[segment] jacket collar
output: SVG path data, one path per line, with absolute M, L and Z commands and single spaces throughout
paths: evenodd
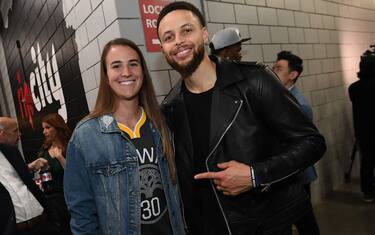
M 223 89 L 244 79 L 244 76 L 242 76 L 241 72 L 238 67 L 238 62 L 220 59 L 219 57 L 215 56 L 210 56 L 210 58 L 216 65 L 216 74 L 217 78 L 216 85 L 218 88 Z
M 223 89 L 244 79 L 245 78 L 238 67 L 238 64 L 249 63 L 255 64 L 252 62 L 236 62 L 225 60 L 223 60 L 218 57 L 214 55 L 210 55 L 209 57 L 216 65 L 216 72 L 217 80 L 215 85 L 221 89 Z M 176 100 L 176 98 L 181 98 L 182 91 L 182 87 L 183 79 L 180 79 L 170 92 L 162 103 L 162 105 L 166 105 L 171 104 L 171 102 Z

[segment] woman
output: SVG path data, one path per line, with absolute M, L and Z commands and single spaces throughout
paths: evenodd
M 38 153 L 38 157 L 41 158 L 46 159 L 48 162 L 49 169 L 51 173 L 52 177 L 51 187 L 47 193 L 58 192 L 62 193 L 63 189 L 63 179 L 65 164 L 65 156 L 67 145 L 71 135 L 71 131 L 66 124 L 64 120 L 58 113 L 52 113 L 47 115 L 42 118 L 43 135 L 45 136 L 45 140 L 43 145 Z
M 101 75 L 98 95 L 94 109 L 87 118 L 78 124 L 68 146 L 65 176 L 65 196 L 71 215 L 71 227 L 74 234 L 185 234 L 175 170 L 172 145 L 167 127 L 158 106 L 151 80 L 143 55 L 137 46 L 132 42 L 126 39 L 118 38 L 109 42 L 104 46 L 101 58 Z

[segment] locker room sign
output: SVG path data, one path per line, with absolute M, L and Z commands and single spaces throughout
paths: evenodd
M 172 1 L 160 0 L 139 0 L 139 4 L 143 26 L 144 33 L 145 37 L 146 47 L 148 52 L 157 52 L 161 51 L 159 38 L 158 40 L 156 27 L 157 21 L 158 16 L 163 7 L 171 2 Z

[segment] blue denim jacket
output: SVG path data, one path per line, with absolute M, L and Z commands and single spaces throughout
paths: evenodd
M 66 168 L 64 178 L 64 189 L 66 201 L 71 215 L 71 227 L 73 234 L 80 234 L 135 235 L 141 233 L 140 223 L 141 213 L 141 205 L 140 180 L 138 158 L 134 145 L 129 140 L 119 129 L 116 121 L 112 115 L 105 115 L 100 117 L 82 121 L 78 124 L 69 143 L 67 150 Z M 174 234 L 185 234 L 185 224 L 182 216 L 178 185 L 171 182 L 167 161 L 163 156 L 159 132 L 150 124 L 154 138 L 163 186 L 167 202 L 171 226 Z

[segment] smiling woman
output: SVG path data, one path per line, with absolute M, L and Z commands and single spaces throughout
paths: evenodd
M 131 48 L 127 46 L 116 45 L 111 47 L 107 54 L 106 61 L 107 73 L 109 85 L 113 91 L 121 100 L 125 100 L 129 102 L 133 101 L 137 102 L 138 98 L 138 94 L 142 85 L 143 79 L 143 75 L 142 66 L 138 54 Z
M 98 96 L 94 109 L 85 120 L 78 124 L 68 146 L 64 188 L 66 200 L 71 213 L 73 234 L 89 233 L 114 234 L 118 232 L 140 234 L 185 234 L 184 224 L 182 216 L 174 163 L 174 156 L 170 139 L 169 131 L 159 108 L 148 70 L 142 54 L 138 47 L 132 42 L 126 39 L 118 38 L 107 43 L 103 49 L 101 60 L 101 75 Z

